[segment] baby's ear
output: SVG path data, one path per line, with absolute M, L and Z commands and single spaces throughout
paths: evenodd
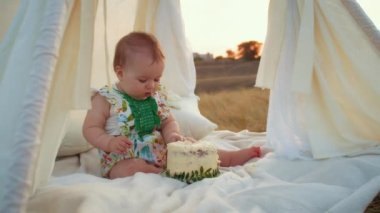
M 124 69 L 120 66 L 115 66 L 115 71 L 116 75 L 120 81 L 120 79 L 121 79 L 124 73 Z

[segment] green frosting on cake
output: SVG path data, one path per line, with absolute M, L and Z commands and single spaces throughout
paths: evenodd
M 189 184 L 199 181 L 205 178 L 212 178 L 218 176 L 220 173 L 219 168 L 213 169 L 210 168 L 206 170 L 201 166 L 199 170 L 193 170 L 190 172 L 184 172 L 171 174 L 169 170 L 168 170 L 165 172 L 166 176 L 185 182 Z

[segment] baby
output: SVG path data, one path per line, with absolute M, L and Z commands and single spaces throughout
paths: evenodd
M 110 87 L 106 86 L 100 89 L 92 98 L 92 107 L 87 113 L 83 126 L 83 134 L 87 141 L 100 150 L 101 159 L 102 175 L 111 179 L 130 176 L 138 172 L 153 173 L 161 173 L 166 163 L 166 144 L 172 142 L 186 139 L 180 133 L 178 125 L 165 102 L 165 98 L 160 92 L 160 81 L 164 68 L 164 57 L 159 44 L 154 36 L 143 32 L 133 32 L 120 39 L 116 46 L 113 65 L 118 81 Z M 252 147 L 235 151 L 218 150 L 221 166 L 233 166 L 243 164 L 252 158 L 260 156 L 260 147 Z

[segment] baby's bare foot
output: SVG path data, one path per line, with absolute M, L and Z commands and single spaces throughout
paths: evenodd
M 252 154 L 253 159 L 255 157 L 260 157 L 262 156 L 262 152 L 261 147 L 257 147 L 253 146 L 249 148 L 249 150 L 250 148 L 252 152 L 251 152 Z
M 224 167 L 242 165 L 251 159 L 256 157 L 260 157 L 261 155 L 261 151 L 260 147 L 253 146 L 248 148 L 235 151 L 227 151 L 219 150 L 219 156 L 221 163 L 220 165 Z

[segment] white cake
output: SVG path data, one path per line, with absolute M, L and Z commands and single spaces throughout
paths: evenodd
M 219 159 L 216 146 L 206 141 L 193 142 L 187 141 L 179 141 L 177 142 L 173 142 L 168 144 L 167 166 L 166 173 L 169 176 L 180 180 L 185 182 L 190 183 L 206 178 L 214 177 L 219 174 Z

